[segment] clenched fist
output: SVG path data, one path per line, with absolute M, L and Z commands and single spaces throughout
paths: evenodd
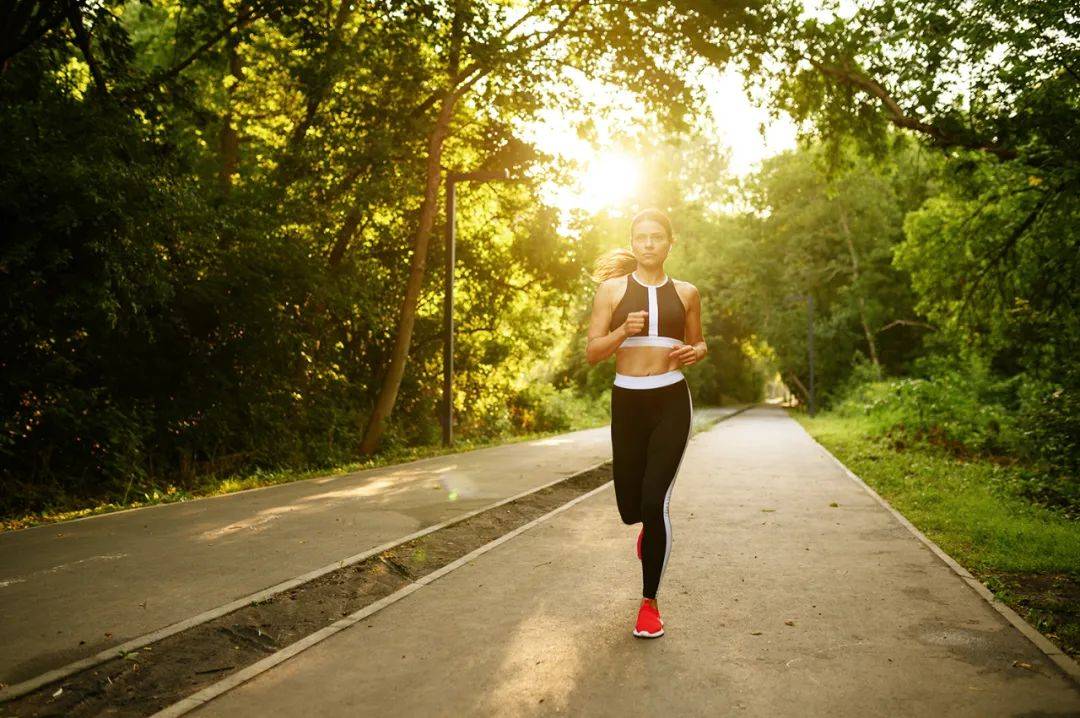
M 624 330 L 625 336 L 629 337 L 638 334 L 645 327 L 648 320 L 648 310 L 641 310 L 628 313 L 627 318 L 621 328 Z

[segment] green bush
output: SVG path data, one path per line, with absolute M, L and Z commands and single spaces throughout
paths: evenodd
M 1073 517 L 1080 519 L 1080 371 L 1073 367 L 1051 381 L 1028 380 L 1021 388 L 1021 406 L 1017 419 L 1021 443 L 1019 449 L 1024 457 L 1039 468 L 1028 475 L 1020 491 L 1034 502 L 1042 505 L 1063 508 Z
M 607 416 L 605 412 L 608 406 L 608 393 L 597 400 L 581 394 L 573 387 L 556 388 L 546 383 L 529 384 L 509 402 L 514 425 L 522 431 L 531 432 L 543 432 L 575 429 L 605 420 Z
M 943 445 L 955 451 L 999 454 L 1016 452 L 1020 442 L 1015 416 L 1017 378 L 997 379 L 978 360 L 970 359 L 963 363 L 953 359 L 931 357 L 916 363 L 923 376 L 888 379 L 858 383 L 860 372 L 856 372 L 844 398 L 836 406 L 841 414 L 870 416 L 882 430 L 903 433 L 909 437 Z
M 833 410 L 841 416 L 866 417 L 874 432 L 907 442 L 935 444 L 961 456 L 986 455 L 1002 462 L 1021 464 L 1019 471 L 1001 473 L 998 489 L 1023 497 L 1034 504 L 1060 510 L 1068 517 L 1080 518 L 1080 383 L 1076 371 L 1067 372 L 1053 382 L 1039 381 L 1023 373 L 1000 379 L 990 371 L 986 363 L 976 358 L 929 356 L 916 364 L 921 376 L 875 380 L 869 367 L 857 367 Z

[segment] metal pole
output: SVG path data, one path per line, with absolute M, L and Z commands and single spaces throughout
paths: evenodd
M 814 351 L 813 310 L 813 296 L 807 293 L 807 317 L 809 364 L 809 415 L 814 416 L 816 411 L 815 390 Z
M 445 238 L 446 249 L 445 256 L 444 331 L 444 347 L 443 366 L 444 370 L 443 393 L 443 445 L 449 447 L 453 442 L 452 423 L 453 419 L 452 402 L 453 362 L 454 335 L 453 328 L 453 274 L 455 259 L 455 179 L 451 176 L 447 176 L 445 207 L 445 219 L 446 223 Z
M 469 172 L 448 172 L 446 179 L 446 203 L 445 207 L 446 229 L 445 291 L 444 310 L 444 374 L 442 407 L 443 445 L 449 447 L 453 442 L 453 406 L 452 401 L 454 337 L 453 326 L 453 274 L 456 246 L 455 212 L 456 196 L 456 182 L 461 181 L 489 182 L 494 181 L 510 181 L 509 169 L 500 170 L 481 170 Z

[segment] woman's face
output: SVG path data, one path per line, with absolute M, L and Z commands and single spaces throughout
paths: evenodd
M 668 254 L 672 244 L 663 226 L 658 221 L 645 219 L 640 221 L 633 227 L 632 236 L 632 251 L 640 265 L 651 268 L 661 267 Z

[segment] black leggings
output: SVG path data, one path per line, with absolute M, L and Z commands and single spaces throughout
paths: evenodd
M 617 374 L 611 397 L 611 432 L 613 451 L 613 470 L 617 504 L 622 521 L 627 524 L 644 523 L 644 533 L 642 542 L 643 597 L 655 599 L 670 553 L 672 538 L 669 505 L 674 482 L 691 435 L 693 408 L 688 384 L 679 370 L 645 377 L 633 377 Z

